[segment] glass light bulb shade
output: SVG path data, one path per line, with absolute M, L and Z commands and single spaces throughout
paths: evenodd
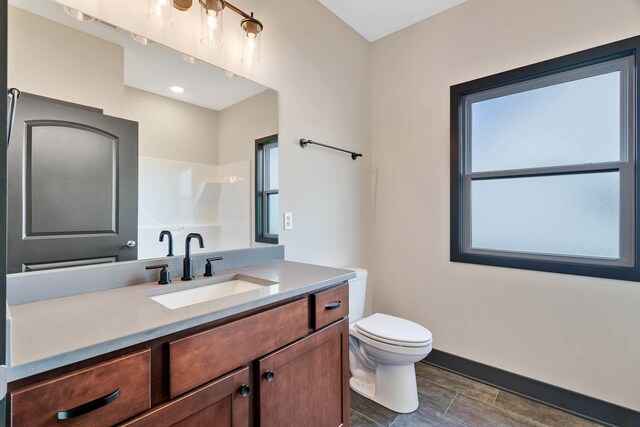
M 169 28 L 173 26 L 172 14 L 173 8 L 172 0 L 147 0 L 147 20 L 154 26 L 160 28 L 165 27 Z
M 220 49 L 223 45 L 222 37 L 223 33 L 223 20 L 222 5 L 220 5 L 220 10 L 212 9 L 206 9 L 201 6 L 201 44 L 207 48 L 212 49 Z M 213 3 L 218 3 L 214 1 Z
M 243 33 L 243 50 L 241 62 L 248 65 L 258 65 L 260 62 L 260 51 L 261 33 Z

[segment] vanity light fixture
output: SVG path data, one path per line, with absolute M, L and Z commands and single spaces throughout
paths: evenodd
M 184 92 L 184 88 L 180 86 L 171 86 L 170 89 L 172 92 L 177 93 L 182 93 Z
M 92 16 L 88 15 L 78 10 L 65 5 L 63 5 L 63 8 L 66 14 L 79 21 L 86 22 L 91 22 L 95 20 L 96 19 Z
M 222 36 L 223 32 L 223 10 L 228 8 L 242 17 L 241 26 L 243 33 L 243 48 L 241 62 L 250 65 L 257 65 L 260 61 L 260 34 L 264 28 L 262 23 L 254 17 L 253 13 L 248 14 L 225 0 L 196 0 L 200 6 L 201 22 L 201 34 L 200 41 L 203 46 L 210 49 L 217 49 L 222 48 L 223 44 Z M 182 11 L 189 10 L 194 0 L 147 0 L 147 20 L 158 27 L 169 27 L 173 25 L 171 14 L 173 8 Z

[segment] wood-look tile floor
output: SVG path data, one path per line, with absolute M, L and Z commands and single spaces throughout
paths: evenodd
M 408 414 L 398 414 L 351 391 L 351 427 L 397 427 L 420 426 L 468 427 L 485 426 L 497 427 L 508 426 L 590 427 L 599 425 L 594 423 L 539 403 L 489 386 L 419 361 L 416 365 L 416 373 L 420 406 L 415 412 Z

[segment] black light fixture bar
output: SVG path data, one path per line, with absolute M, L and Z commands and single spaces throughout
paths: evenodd
M 351 154 L 352 159 L 355 160 L 359 157 L 363 157 L 363 155 L 362 154 L 350 151 L 340 148 L 328 145 L 321 143 L 308 139 L 301 138 L 299 141 L 300 146 L 303 148 L 310 144 L 315 145 L 321 146 L 327 148 L 346 153 Z

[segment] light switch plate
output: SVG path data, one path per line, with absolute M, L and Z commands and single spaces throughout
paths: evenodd
M 292 212 L 285 212 L 284 215 L 284 230 L 292 230 L 293 228 L 293 216 Z

